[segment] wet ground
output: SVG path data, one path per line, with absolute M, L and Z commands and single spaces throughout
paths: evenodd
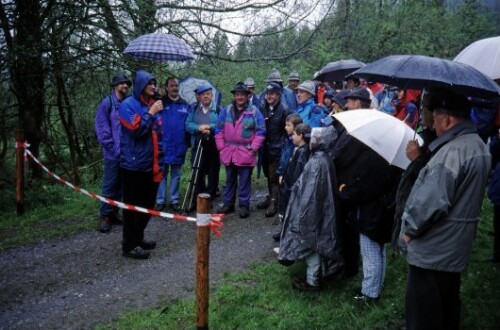
M 121 314 L 153 306 L 165 301 L 172 301 L 195 294 L 195 251 L 196 223 L 177 222 L 169 219 L 153 218 L 146 231 L 146 238 L 156 240 L 159 246 L 153 251 L 149 260 L 134 260 L 121 257 L 121 226 L 114 227 L 110 234 L 102 234 L 94 230 L 61 239 L 48 240 L 32 245 L 9 249 L 0 253 L 0 329 L 88 329 L 97 324 L 109 322 Z M 268 262 L 277 258 L 272 249 L 276 246 L 271 236 L 279 230 L 277 218 L 264 218 L 264 211 L 256 210 L 253 205 L 250 218 L 240 219 L 237 213 L 226 216 L 222 230 L 222 238 L 211 235 L 210 254 L 210 280 L 212 289 L 225 273 L 241 272 L 253 262 Z M 256 193 L 252 205 L 263 199 L 263 194 Z

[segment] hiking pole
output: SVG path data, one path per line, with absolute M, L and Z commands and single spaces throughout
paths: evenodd
M 189 196 L 190 196 L 189 201 L 189 206 L 191 206 L 193 202 L 194 195 L 194 191 L 198 180 L 199 173 L 201 161 L 204 149 L 202 145 L 200 145 L 199 154 L 197 161 L 198 162 L 194 164 L 194 177 L 192 189 Z M 201 138 L 200 141 L 201 143 Z
M 201 144 L 202 140 L 200 139 L 198 143 L 194 158 L 193 163 L 191 170 L 191 174 L 189 182 L 188 188 L 184 197 L 183 202 L 181 209 L 181 212 L 186 213 L 187 213 L 186 207 L 186 203 L 188 196 L 194 193 L 194 186 L 195 182 L 194 179 L 195 175 L 195 171 L 199 164 L 200 154 Z

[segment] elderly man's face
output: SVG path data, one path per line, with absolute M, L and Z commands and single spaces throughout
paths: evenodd
M 208 107 L 211 104 L 213 96 L 212 91 L 213 90 L 208 90 L 200 94 L 198 94 L 198 98 L 199 102 L 201 102 L 204 107 Z
M 348 98 L 345 105 L 348 110 L 352 110 L 361 109 L 361 101 L 357 99 Z
M 303 104 L 305 102 L 314 95 L 308 92 L 301 89 L 300 89 L 298 90 L 297 91 L 297 96 L 298 102 L 299 104 Z
M 235 103 L 238 108 L 242 108 L 246 106 L 248 104 L 249 96 L 251 94 L 249 94 L 245 92 L 235 92 L 233 96 L 233 99 Z
M 437 136 L 441 136 L 442 134 L 446 132 L 449 122 L 449 116 L 447 112 L 439 109 L 435 109 L 433 116 L 434 123 L 433 123 L 435 131 Z

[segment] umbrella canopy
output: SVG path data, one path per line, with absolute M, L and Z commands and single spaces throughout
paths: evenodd
M 358 110 L 346 111 L 333 115 L 346 129 L 348 133 L 369 147 L 391 164 L 400 168 L 406 169 L 410 162 L 406 155 L 406 147 L 409 141 L 415 139 L 415 132 L 407 125 L 402 121 L 392 116 L 381 111 L 370 109 L 362 109 Z M 420 145 L 424 144 L 422 140 L 418 135 L 416 137 Z
M 123 53 L 140 60 L 147 60 L 159 62 L 174 61 L 184 61 L 193 60 L 194 56 L 190 47 L 181 39 L 171 34 L 150 33 L 141 36 L 131 41 L 125 49 Z
M 479 40 L 469 45 L 458 54 L 453 61 L 470 65 L 488 76 L 492 79 L 500 79 L 500 36 L 489 38 Z
M 186 77 L 181 79 L 179 83 L 179 93 L 182 98 L 191 104 L 196 102 L 196 96 L 194 91 L 201 85 L 207 85 L 212 87 L 213 96 L 213 100 L 216 104 L 220 106 L 222 96 L 219 90 L 209 80 L 201 78 L 190 77 Z
M 427 89 L 434 87 L 447 87 L 462 95 L 471 96 L 488 99 L 500 96 L 500 87 L 490 78 L 479 71 L 468 65 L 443 59 L 419 55 L 393 55 L 375 61 L 363 67 L 352 73 L 355 76 L 371 81 L 375 81 L 400 87 L 400 88 Z
M 366 65 L 364 63 L 354 59 L 349 59 L 347 60 L 342 60 L 331 62 L 326 65 L 315 75 L 315 79 L 322 81 L 332 82 L 343 81 L 347 75 L 360 68 Z

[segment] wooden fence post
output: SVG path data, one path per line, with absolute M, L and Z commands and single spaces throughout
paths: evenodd
M 209 254 L 210 232 L 210 209 L 211 203 L 209 194 L 199 194 L 197 197 L 197 250 L 196 273 L 196 295 L 197 317 L 197 330 L 208 330 L 208 314 L 209 292 Z
M 16 203 L 17 215 L 19 216 L 23 214 L 25 209 L 24 206 L 24 148 L 20 146 L 24 145 L 24 131 L 20 129 L 15 131 L 15 137 L 17 146 L 16 151 Z

